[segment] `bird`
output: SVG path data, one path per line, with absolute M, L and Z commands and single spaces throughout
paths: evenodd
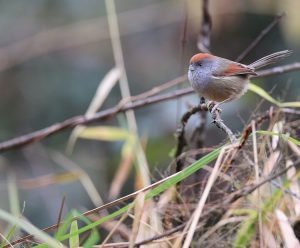
M 191 85 L 195 92 L 206 99 L 209 100 L 208 105 L 213 104 L 212 112 L 219 110 L 218 106 L 223 103 L 238 99 L 248 90 L 249 83 L 249 79 L 257 74 L 257 69 L 261 68 L 274 63 L 289 56 L 293 52 L 290 50 L 285 50 L 283 51 L 276 52 L 261 58 L 248 65 L 236 62 L 207 53 L 198 53 L 191 57 L 188 72 L 188 78 Z

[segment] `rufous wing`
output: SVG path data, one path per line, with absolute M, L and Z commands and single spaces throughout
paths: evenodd
M 235 63 L 233 63 L 229 65 L 227 69 L 218 75 L 216 76 L 233 76 L 246 74 L 247 75 L 257 75 L 253 69 L 247 66 L 241 64 Z

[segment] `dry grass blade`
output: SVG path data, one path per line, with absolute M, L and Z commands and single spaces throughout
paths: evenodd
M 271 130 L 275 133 L 282 133 L 283 131 L 284 121 L 279 121 L 275 123 L 273 129 Z M 272 137 L 272 147 L 274 151 L 277 147 L 279 143 L 280 137 L 275 135 L 273 136 Z
M 35 189 L 45 187 L 52 185 L 60 184 L 64 184 L 72 182 L 79 180 L 80 176 L 81 176 L 81 172 L 72 170 L 73 171 L 64 172 L 53 174 L 48 174 L 33 178 L 28 179 L 24 179 L 19 182 L 20 187 L 24 189 Z
M 138 194 L 136 200 L 135 199 L 134 212 L 134 219 L 132 229 L 132 234 L 130 238 L 129 245 L 130 248 L 133 248 L 137 238 L 139 232 L 140 224 L 143 213 L 145 201 L 145 194 L 142 192 Z
M 122 46 L 120 38 L 120 34 L 118 22 L 118 18 L 116 13 L 115 0 L 105 0 L 105 3 L 107 14 L 108 23 L 113 51 L 114 59 L 117 67 L 121 70 L 120 83 L 120 87 L 121 91 L 122 99 L 127 99 L 131 97 L 127 75 L 123 55 Z M 129 130 L 135 137 L 135 147 L 137 164 L 138 168 L 138 172 L 142 180 L 142 187 L 152 184 L 149 176 L 149 169 L 147 160 L 139 138 L 137 125 L 135 115 L 133 110 L 129 110 L 125 112 Z M 154 211 L 151 218 L 157 223 L 161 222 L 160 221 L 158 216 Z M 160 230 L 155 230 L 158 232 Z
M 9 174 L 8 177 L 8 188 L 9 196 L 10 210 L 13 215 L 17 217 L 21 215 L 20 206 L 19 195 L 16 180 L 16 176 L 13 174 Z M 18 231 L 17 232 L 18 234 Z
M 111 200 L 116 199 L 120 192 L 127 178 L 129 173 L 132 166 L 131 166 L 133 162 L 134 157 L 132 153 L 131 153 L 123 156 L 122 155 L 122 159 L 119 165 L 111 184 L 109 192 L 109 199 Z
M 191 218 L 191 223 L 184 243 L 182 247 L 185 248 L 189 248 L 198 223 L 205 203 L 212 187 L 214 182 L 218 176 L 218 173 L 222 164 L 222 160 L 224 155 L 226 151 L 232 149 L 232 144 L 231 146 L 227 146 L 221 149 L 221 151 L 216 162 L 213 170 L 208 180 L 202 195 L 199 201 L 196 209 Z
M 275 212 L 280 229 L 284 242 L 286 248 L 299 248 L 300 246 L 299 240 L 296 237 L 292 227 L 291 226 L 289 222 L 287 216 L 280 210 L 278 208 Z
M 137 237 L 137 241 L 142 241 L 148 238 L 151 238 L 158 235 L 161 235 L 163 232 L 162 222 L 160 218 L 156 208 L 155 207 L 156 203 L 151 199 L 147 201 L 146 207 L 147 207 L 145 212 L 144 210 L 141 220 L 142 225 L 140 227 L 139 233 Z M 167 244 L 169 242 L 167 238 L 166 238 L 161 239 L 166 241 L 160 245 L 160 248 L 168 247 Z M 158 246 L 153 245 L 149 245 L 147 247 L 151 248 L 155 248 Z
M 275 238 L 273 234 L 269 228 L 267 227 L 269 226 L 263 225 L 263 229 L 264 237 L 263 235 L 264 243 L 267 246 L 265 247 L 274 248 L 280 248 L 279 244 L 277 243 Z
M 297 145 L 290 141 L 288 141 L 288 144 L 292 151 L 300 158 L 300 149 Z
M 120 82 L 121 94 L 123 99 L 129 98 L 131 97 L 124 61 L 121 42 L 120 37 L 119 29 L 114 0 L 105 0 L 105 4 L 107 12 L 107 16 L 109 28 L 113 50 L 114 59 L 117 67 L 121 70 Z M 149 176 L 149 171 L 147 161 L 143 150 L 139 140 L 137 140 L 136 145 L 136 156 L 139 168 L 140 169 L 144 185 L 145 186 L 150 185 L 151 182 Z M 129 129 L 131 133 L 138 137 L 136 120 L 133 110 L 129 110 L 125 112 Z
M 241 222 L 245 220 L 247 218 L 243 216 L 234 216 L 236 217 L 232 217 L 224 219 L 220 221 L 201 236 L 199 240 L 197 240 L 197 243 L 201 244 L 202 243 L 207 239 L 220 228 L 228 224 L 239 222 Z
M 97 112 L 97 111 L 102 105 L 105 100 L 109 94 L 111 90 L 115 85 L 119 79 L 121 74 L 119 69 L 117 68 L 112 68 L 105 76 L 101 82 L 100 82 L 95 94 L 87 110 L 86 115 L 86 116 L 90 116 Z
M 6 244 L 10 247 L 14 248 L 14 246 L 8 241 L 10 240 L 7 240 L 5 236 L 1 234 L 1 233 L 0 231 L 0 236 L 1 238 L 5 243 L 2 244 Z
M 259 177 L 260 171 L 259 173 L 258 156 L 257 145 L 256 128 L 256 124 L 254 120 L 251 123 L 252 127 L 253 149 L 254 160 L 255 166 L 255 182 L 258 183 L 259 183 L 260 179 Z M 263 234 L 262 221 L 261 202 L 261 194 L 260 189 L 259 187 L 256 191 L 256 197 L 258 209 L 258 215 L 259 233 L 259 239 L 260 247 L 264 247 L 263 240 Z
M 103 205 L 103 201 L 93 182 L 87 173 L 83 170 L 76 164 L 60 153 L 56 152 L 52 152 L 52 158 L 56 163 L 64 168 L 69 171 L 73 172 L 73 173 L 77 171 L 79 180 L 83 186 L 91 200 L 96 207 L 99 206 Z
M 120 70 L 117 68 L 113 68 L 108 72 L 99 84 L 99 85 L 93 98 L 85 114 L 86 117 L 90 117 L 97 112 L 100 108 L 112 89 L 120 78 Z M 79 134 L 81 133 L 84 128 L 84 126 L 80 125 L 75 127 L 70 136 L 68 141 L 67 148 L 67 154 L 71 154 L 73 150 L 74 146 Z
M 289 187 L 291 192 L 296 195 L 300 196 L 300 191 L 298 182 L 297 178 L 297 174 L 295 166 L 294 166 L 289 170 L 287 172 L 287 178 L 289 181 Z M 294 205 L 295 216 L 299 216 L 300 214 L 300 200 L 297 198 L 293 196 L 292 197 L 292 198 Z M 286 163 L 286 167 L 290 167 L 294 163 L 290 160 L 289 159 Z
M 280 151 L 275 151 L 275 153 L 274 151 L 266 161 L 264 164 L 263 171 L 263 173 L 262 173 L 264 177 L 265 177 L 269 176 L 275 167 L 277 163 L 279 157 L 281 153 Z
M 105 245 L 115 232 L 119 227 L 122 222 L 128 217 L 128 213 L 124 213 L 126 214 L 123 214 L 119 221 L 117 222 L 109 233 L 106 237 L 102 243 L 100 247 L 105 247 Z
M 49 235 L 42 231 L 38 228 L 26 220 L 22 218 L 18 218 L 8 213 L 1 209 L 0 210 L 0 218 L 14 225 L 16 225 L 20 228 L 21 228 L 27 232 L 35 235 L 35 237 L 42 241 L 47 243 L 50 246 L 54 248 L 59 248 L 66 247 L 59 242 L 53 238 Z

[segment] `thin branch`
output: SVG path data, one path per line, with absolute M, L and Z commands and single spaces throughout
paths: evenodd
M 23 147 L 41 140 L 51 135 L 74 127 L 78 125 L 83 125 L 102 120 L 106 120 L 116 115 L 116 114 L 124 112 L 130 109 L 134 109 L 160 102 L 172 99 L 193 93 L 193 90 L 190 88 L 187 88 L 179 90 L 173 92 L 155 96 L 129 103 L 123 105 L 121 100 L 121 104 L 103 111 L 97 113 L 91 117 L 87 117 L 83 115 L 76 116 L 68 119 L 60 123 L 54 124 L 50 126 L 40 130 L 21 136 L 12 139 L 4 142 L 0 143 L 0 152 L 8 151 L 9 150 Z
M 226 126 L 221 118 L 220 113 L 220 111 L 216 110 L 218 111 L 214 111 L 211 116 L 212 116 L 213 122 L 214 124 L 224 132 L 226 133 L 229 138 L 232 144 L 233 143 L 236 141 L 236 138 L 232 131 Z
M 251 50 L 252 51 L 255 46 L 257 46 L 260 41 L 276 26 L 282 18 L 284 15 L 285 17 L 285 12 L 283 12 L 275 16 L 274 20 L 264 29 L 261 32 L 253 41 L 236 59 L 235 61 L 238 62 L 242 61 L 248 54 Z
M 185 138 L 185 127 L 190 117 L 196 113 L 202 111 L 208 111 L 207 105 L 205 104 L 201 104 L 199 105 L 194 107 L 189 110 L 182 116 L 181 121 L 181 126 L 177 131 L 177 147 L 175 155 L 175 158 L 178 158 L 182 153 L 184 148 L 187 144 L 187 142 Z M 176 159 L 176 172 L 181 171 L 183 168 L 183 164 L 181 159 Z
M 274 111 L 272 106 L 269 111 L 266 112 L 262 115 L 257 118 L 256 117 L 255 124 L 255 128 L 256 128 L 266 120 L 270 119 L 277 114 L 277 111 Z M 238 150 L 241 150 L 244 146 L 246 142 L 252 131 L 252 125 L 250 124 L 248 124 L 242 133 L 240 142 L 239 143 Z
M 256 76 L 253 77 L 266 77 L 270 76 L 277 75 L 289 72 L 300 70 L 300 62 L 295 62 L 287 65 L 279 66 L 268 69 L 258 71 Z
M 66 197 L 66 195 L 64 195 L 62 199 L 59 211 L 57 223 L 57 228 L 59 228 L 59 224 L 61 223 L 63 208 L 65 203 Z
M 143 93 L 137 96 L 133 96 L 132 98 L 137 100 L 132 103 L 127 103 L 126 99 L 122 100 L 119 104 L 114 107 L 101 111 L 97 113 L 91 117 L 86 117 L 83 115 L 72 117 L 62 122 L 54 124 L 50 126 L 40 130 L 24 135 L 5 141 L 0 144 L 0 153 L 6 151 L 23 147 L 39 141 L 47 137 L 57 133 L 74 127 L 78 125 L 83 125 L 92 123 L 97 121 L 106 120 L 113 117 L 119 113 L 125 112 L 126 110 L 139 108 L 161 102 L 177 98 L 178 97 L 188 95 L 195 92 L 190 88 L 185 88 L 168 93 L 157 95 L 143 99 L 142 96 L 147 96 L 148 92 Z M 296 62 L 291 64 L 282 66 L 274 67 L 269 69 L 258 71 L 258 75 L 255 77 L 263 77 L 275 75 L 289 72 L 293 71 L 300 70 L 300 62 Z M 162 84 L 160 89 L 160 87 L 156 87 L 149 91 L 151 93 L 149 95 L 156 94 L 162 89 L 163 90 L 176 85 L 185 81 L 186 75 L 180 77 L 169 82 L 167 87 L 162 87 L 166 84 Z
M 202 23 L 200 33 L 197 44 L 198 49 L 202 52 L 210 53 L 210 36 L 212 24 L 211 19 L 211 17 L 209 13 L 209 0 L 203 0 L 202 5 Z

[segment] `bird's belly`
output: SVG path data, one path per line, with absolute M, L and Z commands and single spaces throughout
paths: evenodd
M 201 94 L 204 98 L 218 102 L 222 102 L 226 100 L 229 101 L 236 99 L 240 97 L 247 91 L 248 87 L 248 80 L 246 77 L 245 79 L 236 77 L 237 76 L 233 76 L 231 77 L 222 78 L 218 77 L 213 77 L 206 86 L 200 89 L 199 90 L 200 96 Z

